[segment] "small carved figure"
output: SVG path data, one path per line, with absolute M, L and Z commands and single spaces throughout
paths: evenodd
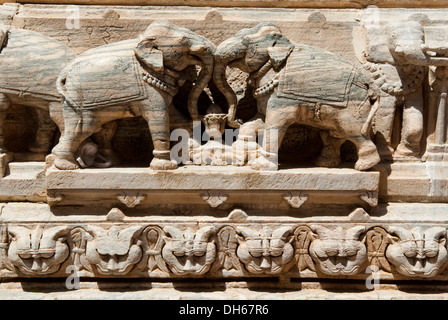
M 163 229 L 169 236 L 164 236 L 165 244 L 162 250 L 162 256 L 172 272 L 177 275 L 201 275 L 206 273 L 210 268 L 216 257 L 216 251 L 215 240 L 209 238 L 216 232 L 216 227 L 203 227 L 195 232 L 190 228 L 184 231 L 172 226 L 168 226 Z
M 322 226 L 311 226 L 312 230 L 317 233 L 310 245 L 309 249 L 310 255 L 323 273 L 329 275 L 352 275 L 361 271 L 365 266 L 367 259 L 367 250 L 365 244 L 360 238 L 366 231 L 366 227 L 358 226 L 345 230 L 340 227 L 332 230 Z
M 102 124 L 118 119 L 141 115 L 148 123 L 154 147 L 154 157 L 149 167 L 158 170 L 177 169 L 177 162 L 170 159 L 170 132 L 169 109 L 173 97 L 177 92 L 182 72 L 192 65 L 198 65 L 202 67 L 188 100 L 188 108 L 193 121 L 198 119 L 197 99 L 212 76 L 214 61 L 213 54 L 215 47 L 209 40 L 185 28 L 178 27 L 167 21 L 155 21 L 136 39 L 121 41 L 89 50 L 80 55 L 65 68 L 57 80 L 58 89 L 65 99 L 63 110 L 65 123 L 65 129 L 59 143 L 53 150 L 56 157 L 54 163 L 58 169 L 75 169 L 79 168 L 75 158 L 75 154 L 81 143 L 101 128 Z
M 284 267 L 291 261 L 294 255 L 294 250 L 291 244 L 293 237 L 288 237 L 292 230 L 290 227 L 280 227 L 273 230 L 269 227 L 264 227 L 259 231 L 244 227 L 238 227 L 236 232 L 240 235 L 238 238 L 239 245 L 237 251 L 237 256 L 245 265 L 247 270 L 253 273 L 277 274 L 283 271 Z
M 59 270 L 61 264 L 66 260 L 69 255 L 69 248 L 66 242 L 66 237 L 69 231 L 68 226 L 59 226 L 48 228 L 43 227 L 39 225 L 32 229 L 12 225 L 8 229 L 10 240 L 8 251 L 8 260 L 13 265 L 22 273 L 28 275 L 43 275 L 55 273 Z
M 386 159 L 407 160 L 418 159 L 421 155 L 421 141 L 423 133 L 423 113 L 424 99 L 422 91 L 422 82 L 425 77 L 426 67 L 431 66 L 448 66 L 448 59 L 437 57 L 432 57 L 425 43 L 425 34 L 423 26 L 417 21 L 407 20 L 399 22 L 390 22 L 383 25 L 371 24 L 365 25 L 366 47 L 362 53 L 357 55 L 359 59 L 372 74 L 373 80 L 380 89 L 379 109 L 375 119 L 376 142 L 381 156 Z M 398 108 L 402 108 L 401 139 L 394 151 L 392 138 L 394 129 L 394 121 Z
M 226 81 L 226 66 L 236 67 L 250 74 L 250 80 L 256 87 L 254 95 L 257 99 L 258 112 L 264 119 L 264 128 L 263 153 L 251 165 L 252 169 L 278 170 L 278 158 L 277 151 L 289 126 L 295 123 L 311 126 L 322 130 L 324 147 L 317 162 L 318 166 L 334 166 L 339 164 L 339 148 L 346 139 L 354 143 L 358 151 L 358 159 L 355 165 L 356 170 L 366 170 L 377 164 L 380 160 L 375 144 L 370 139 L 370 133 L 373 117 L 377 108 L 375 93 L 368 88 L 370 79 L 348 62 L 336 55 L 318 48 L 289 41 L 274 24 L 262 23 L 255 27 L 241 30 L 233 37 L 221 43 L 216 50 L 215 57 L 214 84 L 225 96 L 229 104 L 228 117 L 228 126 L 238 127 L 239 123 L 235 118 L 237 101 L 235 93 Z M 337 164 L 333 160 L 335 152 L 338 159 Z M 278 134 L 278 139 L 271 138 L 272 134 Z
M 447 232 L 446 228 L 440 227 L 433 227 L 429 228 L 424 231 L 419 228 L 414 229 L 410 231 L 402 227 L 390 227 L 388 230 L 391 235 L 389 240 L 393 243 L 386 248 L 386 256 L 388 260 L 395 268 L 398 272 L 406 276 L 413 277 L 422 277 L 426 278 L 433 277 L 442 270 L 448 260 L 448 252 L 446 246 L 447 236 Z
M 88 261 L 95 266 L 97 271 L 101 274 L 106 275 L 122 275 L 126 274 L 141 260 L 143 252 L 142 253 L 141 242 L 138 238 L 144 226 L 133 226 L 122 228 L 114 226 L 109 229 L 104 229 L 97 226 L 90 226 L 87 230 L 91 235 L 88 240 L 86 248 L 86 256 Z

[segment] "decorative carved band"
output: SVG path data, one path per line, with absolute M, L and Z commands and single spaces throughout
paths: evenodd
M 353 276 L 361 273 L 369 266 L 373 265 L 385 272 L 417 279 L 432 278 L 445 272 L 448 264 L 447 235 L 447 226 L 431 226 L 409 230 L 401 226 L 384 227 L 376 225 L 329 226 L 324 224 L 298 224 L 249 223 L 209 224 L 201 226 L 181 224 L 175 226 L 171 223 L 152 225 L 120 222 L 105 224 L 75 225 L 39 224 L 35 225 L 3 224 L 0 231 L 0 272 L 4 277 L 57 275 L 66 270 L 62 266 L 73 265 L 90 276 L 122 277 L 131 274 L 159 277 L 229 276 L 274 275 L 286 274 L 291 277 L 299 276 L 301 272 L 315 272 L 319 277 L 332 276 Z

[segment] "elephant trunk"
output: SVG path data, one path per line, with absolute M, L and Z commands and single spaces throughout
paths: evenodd
M 220 62 L 215 65 L 214 78 L 214 82 L 217 88 L 222 92 L 226 99 L 228 104 L 228 115 L 227 117 L 228 125 L 232 127 L 236 127 L 235 125 L 235 121 L 237 102 L 237 96 L 233 90 L 227 82 L 226 75 L 226 70 L 227 64 Z
M 215 66 L 213 78 L 215 84 L 217 88 L 226 98 L 228 105 L 228 113 L 227 122 L 230 127 L 237 128 L 239 127 L 239 123 L 235 120 L 237 104 L 237 97 L 235 93 L 228 83 L 226 76 L 226 67 L 232 62 L 243 57 L 246 49 L 242 44 L 242 40 L 239 38 L 232 38 L 225 41 L 219 45 L 215 53 Z
M 213 75 L 214 61 L 213 55 L 207 50 L 206 52 L 200 55 L 198 53 L 197 55 L 201 60 L 203 64 L 200 73 L 196 82 L 188 98 L 188 109 L 193 121 L 199 121 L 198 106 L 198 101 L 199 97 L 203 90 L 207 85 L 210 81 Z

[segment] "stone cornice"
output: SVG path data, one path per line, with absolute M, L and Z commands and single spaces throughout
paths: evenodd
M 448 0 L 423 0 L 419 1 L 409 0 L 385 0 L 381 1 L 369 0 L 321 0 L 317 1 L 297 0 L 226 0 L 222 1 L 202 0 L 28 0 L 24 1 L 4 0 L 0 0 L 0 4 L 9 3 L 14 3 L 29 4 L 33 3 L 46 4 L 64 4 L 87 5 L 132 5 L 165 6 L 186 6 L 207 7 L 211 6 L 216 7 L 247 7 L 270 8 L 365 8 L 372 5 L 382 8 L 443 8 L 448 7 Z

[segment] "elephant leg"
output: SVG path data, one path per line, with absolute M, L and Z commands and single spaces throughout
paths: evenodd
M 423 102 L 420 94 L 416 92 L 408 96 L 403 107 L 403 118 L 400 143 L 397 148 L 394 155 L 394 159 L 414 159 L 419 157 L 421 140 L 423 133 Z
M 35 140 L 29 148 L 29 151 L 36 153 L 48 153 L 53 144 L 53 140 L 56 129 L 56 124 L 52 120 L 49 115 L 47 110 L 41 109 L 36 109 L 38 118 L 38 128 L 36 134 Z
M 392 144 L 392 135 L 394 127 L 394 121 L 396 109 L 397 102 L 397 98 L 383 92 L 380 97 L 378 110 L 375 116 L 375 126 L 376 130 L 375 137 L 376 144 L 378 148 L 378 151 L 382 159 L 387 160 L 392 160 L 392 155 L 394 151 Z
M 265 124 L 263 132 L 263 150 L 251 164 L 251 168 L 257 170 L 263 170 L 274 171 L 278 169 L 278 150 L 280 147 L 287 130 L 297 119 L 298 107 L 296 106 L 290 106 L 288 107 L 276 107 L 268 108 L 266 113 Z
M 58 169 L 65 170 L 71 170 L 78 169 L 79 165 L 75 159 L 75 155 L 81 144 L 83 142 L 97 130 L 102 125 L 99 122 L 100 116 L 90 111 L 83 111 L 82 119 L 79 119 L 75 111 L 64 103 L 64 131 L 57 146 L 53 149 L 53 153 L 55 156 L 54 164 Z
M 112 144 L 112 140 L 115 134 L 118 125 L 117 121 L 111 121 L 106 123 L 102 126 L 101 131 L 93 135 L 94 139 L 99 145 L 99 153 L 108 161 L 110 161 L 112 166 L 120 165 L 121 160 L 113 148 Z
M 154 148 L 153 153 L 154 157 L 150 164 L 150 168 L 154 170 L 172 170 L 177 168 L 177 163 L 175 160 L 171 160 L 170 149 L 170 138 L 169 115 L 167 106 L 169 105 L 161 98 L 159 102 L 158 99 L 153 99 L 156 101 L 146 101 L 140 102 L 141 104 L 140 108 L 142 117 L 147 121 L 152 139 Z
M 380 157 L 375 144 L 368 138 L 366 138 L 360 134 L 360 135 L 348 137 L 347 139 L 354 143 L 357 149 L 358 159 L 355 164 L 354 168 L 360 171 L 367 170 L 371 168 L 380 162 Z
M 331 136 L 328 131 L 320 131 L 320 135 L 323 143 L 323 147 L 318 157 L 315 161 L 314 164 L 319 167 L 337 167 L 341 164 L 340 153 L 340 149 L 342 144 L 346 141 L 345 139 L 337 138 Z

